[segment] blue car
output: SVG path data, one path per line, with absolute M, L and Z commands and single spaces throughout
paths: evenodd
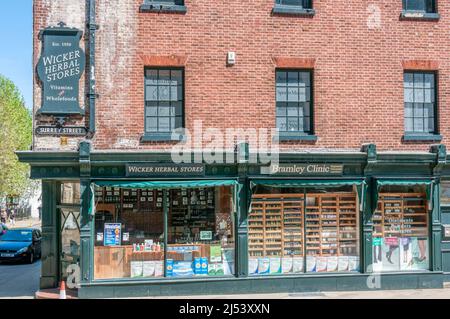
M 0 237 L 0 261 L 24 261 L 31 264 L 41 257 L 41 242 L 42 238 L 40 230 L 35 229 L 24 229 L 13 229 L 9 230 Z

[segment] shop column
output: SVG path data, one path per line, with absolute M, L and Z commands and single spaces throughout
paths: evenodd
M 80 145 L 80 181 L 81 203 L 80 243 L 80 256 L 81 278 L 81 283 L 86 283 L 92 281 L 93 277 L 93 246 L 91 242 L 93 238 L 94 224 L 94 220 L 91 214 L 92 196 L 90 175 L 91 171 L 90 158 L 91 144 L 88 142 L 82 142 Z

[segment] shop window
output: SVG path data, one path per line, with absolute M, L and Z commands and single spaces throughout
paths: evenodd
M 359 270 L 359 207 L 356 187 L 344 187 L 329 189 L 279 189 L 258 187 L 252 198 L 252 207 L 249 217 L 249 271 L 251 275 L 273 275 L 324 272 L 350 272 Z
M 445 206 L 449 207 L 450 205 L 450 181 L 442 181 L 440 185 L 441 194 L 440 197 L 440 202 L 441 206 Z
M 312 9 L 312 0 L 276 0 L 276 5 L 283 5 L 290 6 L 294 6 L 306 9 Z
M 404 79 L 405 129 L 405 134 L 413 134 L 417 133 L 422 134 L 435 134 L 437 130 L 436 101 L 436 77 L 434 73 L 416 72 L 404 72 Z
M 145 103 L 146 107 L 145 114 L 146 119 L 145 126 L 146 135 L 149 135 L 161 133 L 170 134 L 176 130 L 184 127 L 184 71 L 181 69 L 146 69 L 145 74 Z
M 185 278 L 200 277 L 213 278 L 235 275 L 235 247 L 233 187 L 217 187 L 198 189 L 169 189 L 164 197 L 164 190 L 104 188 L 96 188 L 96 212 L 95 279 L 142 278 Z M 165 216 L 165 205 L 168 212 Z M 167 240 L 167 248 L 163 246 Z
M 66 182 L 68 183 L 61 183 L 61 193 L 60 204 L 73 205 L 79 205 L 81 197 L 80 196 L 80 183 Z
M 436 5 L 435 0 L 403 0 L 403 10 L 407 11 L 411 11 L 429 13 L 436 13 Z
M 373 219 L 374 226 L 373 237 L 373 271 L 396 271 L 429 270 L 429 220 L 428 205 L 425 186 L 408 187 L 392 186 L 383 186 L 379 192 L 377 209 L 374 214 Z
M 281 135 L 285 133 L 313 134 L 312 119 L 312 101 L 311 97 L 312 93 L 312 71 L 280 70 L 276 71 L 276 126 L 279 130 Z

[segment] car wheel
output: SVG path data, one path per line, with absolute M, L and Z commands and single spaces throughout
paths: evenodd
M 31 252 L 28 258 L 28 262 L 29 264 L 33 264 L 34 262 L 34 254 L 35 253 Z

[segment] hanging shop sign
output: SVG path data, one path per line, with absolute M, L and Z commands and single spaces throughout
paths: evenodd
M 190 176 L 196 176 L 201 177 L 205 176 L 205 172 L 206 170 L 205 165 L 201 164 L 127 164 L 126 169 L 126 173 L 127 177 L 156 177 L 154 176 L 163 177 Z
M 42 84 L 42 104 L 38 114 L 63 116 L 72 115 L 84 115 L 84 110 L 80 107 L 79 98 L 79 83 L 85 68 L 86 60 L 85 53 L 80 47 L 80 42 L 83 32 L 77 29 L 64 27 L 64 23 L 59 27 L 52 27 L 44 29 L 40 34 L 40 38 L 42 41 L 42 54 L 37 65 L 37 72 Z
M 86 136 L 88 131 L 85 127 L 75 127 L 71 126 L 67 127 L 47 126 L 38 126 L 35 131 L 36 135 L 45 136 Z
M 264 167 L 260 170 L 262 174 L 266 174 L 280 176 L 342 176 L 344 171 L 344 165 L 340 164 L 275 164 L 268 167 Z

